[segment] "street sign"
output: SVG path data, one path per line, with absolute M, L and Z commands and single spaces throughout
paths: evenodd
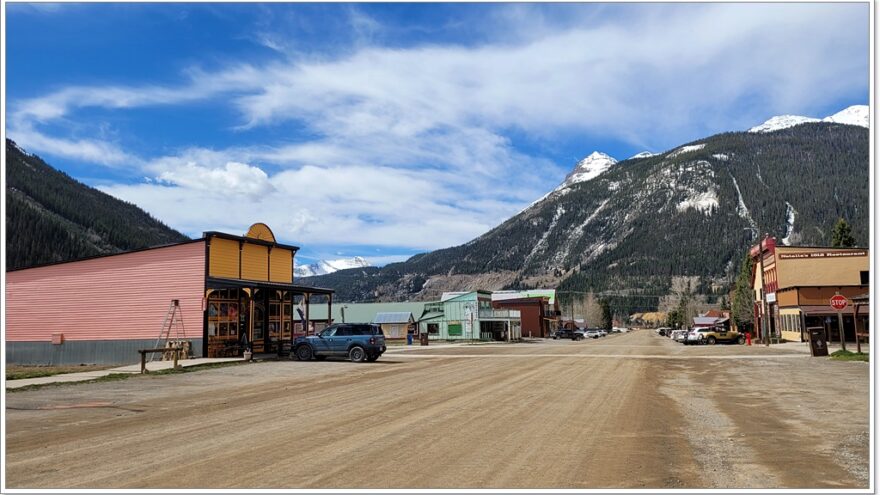
M 848 304 L 848 301 L 846 297 L 838 294 L 830 298 L 830 304 L 833 309 L 840 311 L 846 308 Z

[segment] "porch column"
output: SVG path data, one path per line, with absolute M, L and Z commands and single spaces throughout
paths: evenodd
M 306 292 L 304 295 L 305 301 L 305 327 L 304 329 L 305 335 L 310 335 L 310 325 L 311 325 L 309 313 L 310 313 L 310 293 Z
M 331 325 L 332 319 L 332 303 L 333 295 L 332 293 L 328 295 L 328 299 L 327 320 L 327 326 Z

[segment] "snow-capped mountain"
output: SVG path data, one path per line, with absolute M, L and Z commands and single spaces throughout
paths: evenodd
M 556 189 L 557 190 L 563 189 L 577 183 L 585 182 L 593 179 L 606 171 L 618 162 L 616 159 L 602 152 L 595 151 L 588 156 L 577 163 L 574 169 Z
M 314 263 L 294 267 L 294 273 L 296 277 L 307 277 L 327 274 L 346 269 L 368 267 L 372 265 L 362 257 L 358 256 L 352 258 L 333 260 L 320 260 Z
M 765 232 L 790 245 L 827 245 L 840 211 L 845 213 L 860 246 L 867 243 L 869 219 L 869 131 L 861 126 L 820 123 L 796 126 L 784 133 L 722 133 L 679 145 L 654 158 L 630 160 L 623 167 L 606 154 L 594 153 L 580 162 L 559 189 L 479 237 L 464 244 L 419 255 L 385 267 L 346 271 L 313 281 L 317 286 L 335 289 L 339 301 L 410 300 L 436 300 L 442 292 L 458 290 L 545 287 L 574 291 L 609 290 L 656 294 L 668 293 L 676 277 L 686 277 L 701 290 L 716 290 L 732 279 L 746 249 Z M 644 304 L 644 298 L 636 297 L 625 303 L 613 300 L 625 312 Z
M 762 124 L 751 128 L 747 132 L 754 133 L 763 133 L 772 132 L 796 126 L 804 123 L 823 122 L 828 122 L 869 127 L 869 107 L 866 105 L 854 105 L 823 119 L 793 115 L 788 115 L 774 116 Z
M 824 118 L 823 121 L 828 122 L 838 123 L 861 126 L 868 128 L 869 126 L 869 117 L 870 111 L 868 105 L 853 105 L 833 115 Z

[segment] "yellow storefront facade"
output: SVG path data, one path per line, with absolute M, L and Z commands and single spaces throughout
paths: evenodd
M 327 304 L 329 315 L 332 304 L 333 290 L 293 285 L 294 258 L 299 247 L 278 243 L 269 227 L 260 222 L 251 226 L 243 237 L 219 232 L 205 232 L 206 246 L 206 283 L 204 304 L 203 355 L 210 357 L 232 356 L 241 355 L 246 349 L 256 353 L 283 353 L 287 351 L 294 335 L 319 330 L 302 324 L 309 321 L 309 307 L 317 301 Z
M 753 285 L 755 293 L 755 327 L 760 338 L 766 331 L 773 337 L 791 341 L 808 341 L 809 330 L 821 328 L 825 333 L 828 340 L 833 342 L 841 339 L 841 327 L 846 341 L 855 341 L 859 334 L 868 334 L 869 305 L 853 305 L 852 300 L 869 293 L 869 251 L 864 248 L 839 248 L 808 246 L 776 246 L 774 238 L 768 237 L 750 251 L 754 262 Z M 848 302 L 847 307 L 839 311 L 830 305 L 833 296 L 843 296 Z

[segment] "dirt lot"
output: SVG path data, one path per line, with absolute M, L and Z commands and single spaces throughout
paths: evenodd
M 119 382 L 74 385 L 7 394 L 7 486 L 11 488 L 568 488 L 867 488 L 869 467 L 869 365 L 811 358 L 800 349 L 733 346 L 686 347 L 645 330 L 591 341 L 394 349 L 373 365 L 342 362 L 268 362 L 162 377 L 137 377 Z

